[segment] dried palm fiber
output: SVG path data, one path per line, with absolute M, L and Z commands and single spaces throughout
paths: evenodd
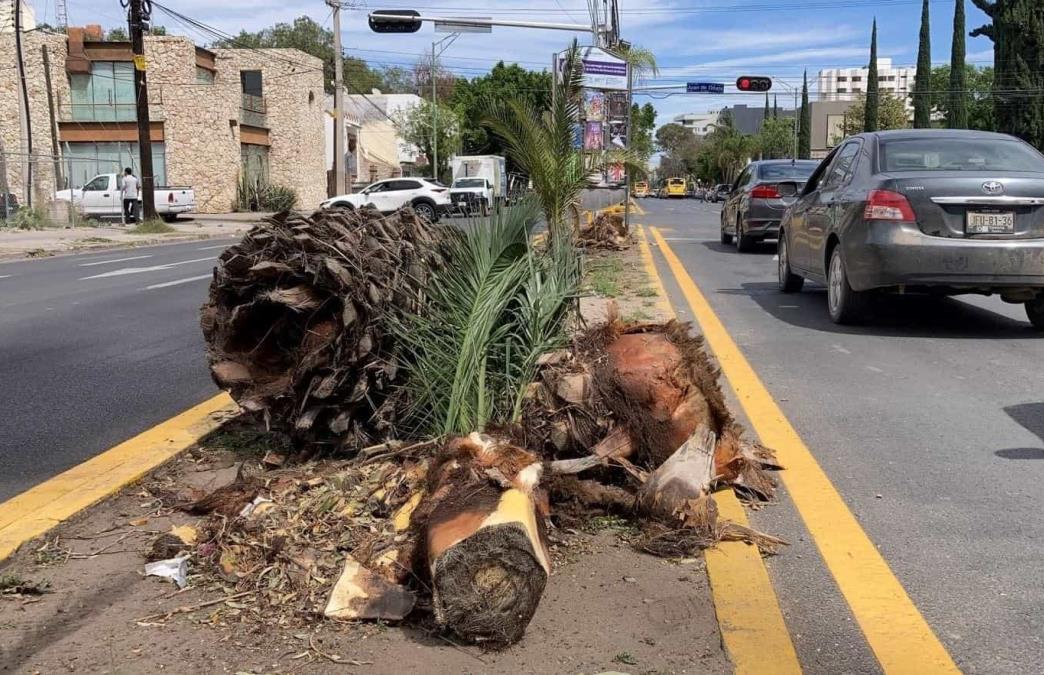
M 601 213 L 593 219 L 590 225 L 581 226 L 578 232 L 577 241 L 579 246 L 589 249 L 608 249 L 621 250 L 629 247 L 631 242 L 630 231 L 621 213 Z
M 261 412 L 269 425 L 289 431 L 299 446 L 351 449 L 391 435 L 400 403 L 396 386 L 402 378 L 397 346 L 386 328 L 388 314 L 413 310 L 422 302 L 426 279 L 441 263 L 447 230 L 419 218 L 408 208 L 386 217 L 371 208 L 356 211 L 330 210 L 307 215 L 278 214 L 263 221 L 220 256 L 201 319 L 212 376 L 244 409 Z

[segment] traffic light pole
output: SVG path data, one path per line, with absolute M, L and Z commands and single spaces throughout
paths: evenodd
M 134 56 L 134 85 L 139 148 L 139 161 L 141 177 L 140 186 L 143 211 L 142 218 L 147 220 L 156 218 L 154 182 L 151 146 L 150 124 L 146 70 L 147 65 L 144 53 L 144 25 L 151 15 L 151 0 L 130 0 L 128 25 L 132 44 L 132 52 Z

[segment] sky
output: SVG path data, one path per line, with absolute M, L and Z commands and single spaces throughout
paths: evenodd
M 792 87 L 801 87 L 802 71 L 807 70 L 813 93 L 816 72 L 823 68 L 866 66 L 872 20 L 878 18 L 878 56 L 891 58 L 896 66 L 916 63 L 921 0 L 792 0 L 774 3 L 761 0 L 620 0 L 622 38 L 654 51 L 661 73 L 648 85 L 705 81 L 732 83 L 739 75 L 762 75 L 774 78 L 773 94 L 778 94 L 781 107 L 793 107 Z M 368 30 L 366 14 L 370 10 L 410 8 L 437 16 L 478 16 L 548 22 L 589 23 L 586 0 L 391 0 L 356 0 L 342 14 L 342 41 L 347 53 L 373 65 L 410 67 L 431 49 L 432 40 L 442 38 L 428 22 L 415 35 L 377 34 Z M 549 68 L 552 53 L 567 48 L 575 34 L 582 44 L 590 44 L 590 33 L 494 27 L 491 34 L 463 34 L 442 54 L 442 65 L 462 77 L 479 76 L 500 60 L 533 69 Z M 178 12 L 230 34 L 257 29 L 305 15 L 330 28 L 331 9 L 320 0 L 160 0 Z M 730 83 L 724 96 L 643 94 L 635 97 L 636 103 L 652 102 L 658 112 L 657 125 L 665 124 L 678 114 L 707 112 L 731 104 L 764 105 L 764 94 L 737 93 Z M 108 27 L 126 24 L 119 0 L 67 0 L 69 24 L 101 23 Z M 931 43 L 933 64 L 949 63 L 954 0 L 931 1 Z M 967 38 L 967 61 L 979 65 L 992 65 L 992 44 L 987 38 Z M 187 35 L 203 45 L 212 39 L 154 9 L 154 23 L 166 26 L 169 33 Z M 32 0 L 38 21 L 53 21 L 54 1 Z M 966 1 L 967 30 L 988 22 L 986 15 Z

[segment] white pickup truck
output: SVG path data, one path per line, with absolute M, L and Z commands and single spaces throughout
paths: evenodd
M 71 201 L 83 215 L 97 217 L 121 217 L 123 204 L 119 188 L 121 177 L 114 173 L 96 175 L 81 188 L 69 190 L 61 190 L 56 193 L 56 199 L 60 201 Z M 154 189 L 156 211 L 159 216 L 167 221 L 173 221 L 178 215 L 195 209 L 195 197 L 192 187 L 176 187 L 162 186 Z

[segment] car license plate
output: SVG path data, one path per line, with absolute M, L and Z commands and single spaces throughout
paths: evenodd
M 1007 212 L 969 211 L 966 215 L 966 234 L 1014 234 L 1014 212 Z

